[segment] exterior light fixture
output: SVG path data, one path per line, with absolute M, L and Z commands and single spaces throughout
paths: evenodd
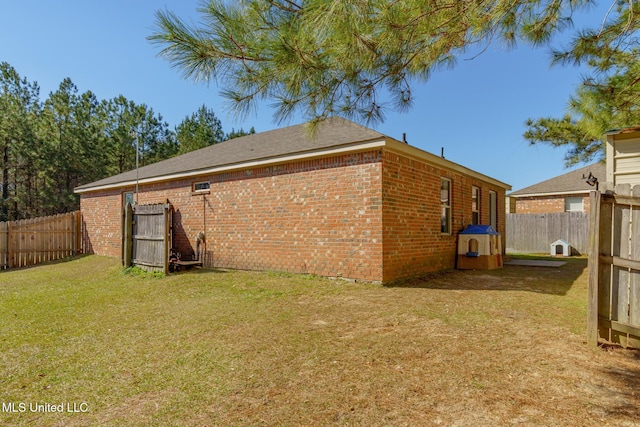
M 583 173 L 582 179 L 584 179 L 587 184 L 593 187 L 594 185 L 596 190 L 598 190 L 599 185 L 598 180 L 598 178 L 596 177 L 590 172 L 588 176 L 589 177 L 585 177 Z

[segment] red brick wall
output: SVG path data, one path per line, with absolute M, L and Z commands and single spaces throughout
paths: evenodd
M 140 186 L 139 204 L 170 202 L 174 209 L 174 246 L 186 258 L 194 251 L 196 234 L 204 229 L 207 239 L 206 265 L 229 268 L 290 271 L 375 281 L 382 281 L 382 249 L 380 153 L 376 151 L 248 170 L 159 184 Z M 85 217 L 87 242 L 97 255 L 120 256 L 120 242 L 122 190 L 82 195 L 81 204 Z M 192 182 L 211 180 L 210 194 L 192 195 Z
M 585 196 L 583 200 L 583 212 L 588 213 L 591 211 L 590 202 L 590 196 Z
M 115 191 L 103 191 L 81 194 L 81 207 L 83 226 L 83 247 L 85 252 L 114 257 L 121 257 L 122 211 L 121 193 L 119 189 Z
M 455 267 L 457 244 L 457 233 L 472 221 L 472 185 L 481 189 L 480 218 L 482 224 L 489 224 L 489 189 L 497 192 L 498 222 L 497 227 L 504 241 L 505 219 L 505 190 L 462 174 L 401 156 L 386 151 L 383 156 L 383 179 L 384 281 L 417 276 L 429 272 Z M 440 194 L 441 178 L 448 178 L 451 182 L 452 235 L 442 234 L 440 220 L 441 213 Z
M 551 196 L 530 197 L 522 198 L 517 198 L 515 203 L 516 205 L 515 213 L 529 213 L 533 214 L 565 212 L 565 199 L 568 197 L 583 197 L 583 212 L 590 212 L 590 200 L 588 195 L 578 194 L 573 195 Z
M 194 252 L 197 232 L 204 231 L 207 238 L 206 266 L 229 268 L 288 271 L 375 281 L 390 281 L 454 267 L 458 232 L 471 222 L 471 186 L 481 187 L 481 223 L 489 223 L 489 189 L 498 192 L 498 231 L 504 235 L 504 190 L 460 174 L 387 152 L 373 151 L 195 178 L 140 186 L 139 204 L 170 202 L 174 209 L 174 246 L 186 259 Z M 121 224 L 122 194 L 134 188 L 82 194 L 81 203 L 85 225 L 85 246 L 97 254 L 121 257 Z M 440 231 L 440 177 L 450 178 L 452 183 L 452 235 L 443 235 Z M 211 181 L 210 193 L 192 194 L 192 184 L 200 181 Z
M 215 176 L 211 185 L 211 193 L 207 197 L 208 246 L 211 265 L 229 268 L 279 270 L 380 281 L 382 276 L 381 247 L 381 193 L 379 152 L 372 152 L 336 157 Z M 201 224 L 195 224 L 186 226 L 194 230 Z

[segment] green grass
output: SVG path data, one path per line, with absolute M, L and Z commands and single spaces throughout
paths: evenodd
M 594 408 L 578 387 L 574 371 L 585 372 L 586 344 L 586 260 L 570 260 L 565 268 L 533 270 L 520 267 L 481 272 L 450 271 L 392 287 L 292 274 L 207 270 L 192 270 L 164 277 L 123 271 L 117 260 L 92 256 L 0 274 L 0 386 L 2 403 L 86 404 L 87 413 L 0 413 L 1 425 L 102 425 L 163 426 L 186 425 L 427 425 L 434 424 L 489 425 L 522 418 L 534 425 L 561 424 L 568 410 L 584 418 Z M 580 357 L 564 357 L 563 352 L 576 354 Z

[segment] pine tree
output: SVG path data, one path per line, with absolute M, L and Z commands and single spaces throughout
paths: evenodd
M 145 104 L 137 104 L 121 95 L 108 101 L 101 101 L 90 91 L 81 93 L 69 77 L 63 80 L 56 91 L 50 93 L 43 103 L 39 100 L 39 86 L 24 79 L 5 61 L 0 66 L 0 173 L 0 221 L 54 214 L 79 209 L 79 198 L 74 192 L 74 187 L 136 168 L 136 148 L 140 165 L 150 164 L 177 155 L 179 147 L 176 135 L 162 117 Z M 196 143 L 208 144 L 220 142 L 225 139 L 220 122 L 212 111 L 203 107 L 186 122 L 194 126 L 192 148 L 197 148 Z M 241 129 L 237 135 L 246 133 Z
M 31 182 L 30 177 L 33 173 L 34 156 L 33 151 L 35 138 L 33 129 L 34 123 L 40 107 L 39 102 L 39 86 L 35 83 L 30 83 L 25 79 L 20 77 L 16 70 L 7 63 L 3 61 L 0 66 L 0 129 L 1 194 L 0 207 L 0 221 L 18 218 L 22 216 L 19 207 L 19 198 L 26 198 L 19 184 L 24 181 Z M 26 170 L 26 177 L 22 173 Z
M 561 118 L 548 117 L 528 120 L 526 124 L 528 128 L 524 135 L 532 144 L 540 143 L 569 148 L 565 159 L 568 165 L 605 158 L 604 133 L 609 130 L 640 125 L 640 45 L 638 41 L 638 33 L 640 29 L 640 5 L 634 2 L 631 9 L 628 3 L 619 3 L 615 12 L 600 28 L 582 30 L 565 51 L 554 51 L 554 63 L 564 65 L 585 64 L 591 72 L 583 78 L 582 83 L 570 100 L 568 113 Z
M 417 0 L 396 1 L 380 0 L 248 0 L 237 2 L 210 0 L 200 10 L 202 17 L 198 26 L 190 25 L 169 11 L 157 11 L 157 29 L 148 39 L 161 47 L 160 55 L 166 58 L 187 77 L 200 81 L 215 80 L 223 86 L 222 93 L 230 102 L 232 110 L 243 116 L 256 107 L 256 101 L 268 99 L 274 103 L 276 121 L 284 121 L 299 112 L 314 122 L 336 114 L 367 123 L 383 120 L 386 106 L 382 99 L 390 98 L 393 109 L 402 110 L 412 107 L 412 84 L 428 79 L 433 70 L 454 65 L 456 56 L 472 45 L 485 46 L 496 38 L 512 45 L 521 37 L 535 44 L 545 44 L 554 33 L 570 26 L 572 13 L 577 9 L 591 4 L 593 0 L 494 0 L 443 1 Z
M 232 129 L 229 133 L 225 134 L 224 140 L 228 140 L 240 137 L 247 135 L 255 134 L 255 130 L 254 127 L 250 127 L 249 131 L 244 131 L 243 127 L 237 130 L 236 131 L 233 127 Z
M 169 125 L 163 120 L 161 115 L 156 115 L 154 111 L 145 104 L 137 104 L 122 95 L 108 101 L 103 101 L 103 106 L 106 124 L 104 131 L 108 142 L 107 150 L 111 160 L 109 168 L 109 174 L 121 173 L 136 168 L 136 150 L 138 150 L 139 165 L 149 164 L 175 155 L 177 148 L 173 134 L 169 129 Z
M 202 105 L 198 110 L 190 116 L 185 117 L 181 123 L 176 128 L 176 135 L 179 146 L 179 154 L 182 154 L 212 145 L 220 142 L 224 140 L 224 134 L 220 120 L 215 115 L 213 111 Z

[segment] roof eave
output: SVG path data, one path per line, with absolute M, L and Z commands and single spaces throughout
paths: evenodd
M 567 190 L 569 191 L 551 192 L 525 193 L 523 194 L 507 194 L 507 197 L 521 198 L 528 197 L 537 197 L 556 196 L 572 194 L 589 194 L 591 190 Z
M 418 148 L 388 137 L 388 143 L 386 148 L 414 158 L 418 160 L 425 161 L 435 165 L 461 173 L 475 178 L 505 189 L 505 191 L 511 190 L 512 186 L 503 182 L 473 170 L 449 160 Z
M 139 179 L 140 180 L 129 180 L 101 185 L 88 185 L 75 188 L 74 193 L 81 194 L 134 186 L 138 184 L 150 184 L 165 181 L 170 181 L 232 171 L 279 164 L 302 160 L 306 160 L 340 154 L 360 152 L 380 148 L 389 149 L 398 153 L 473 177 L 509 191 L 512 187 L 508 184 L 448 160 L 389 137 L 383 137 L 372 140 L 363 141 L 342 146 L 297 153 L 269 158 L 257 159 L 252 161 L 222 165 L 214 167 Z
M 616 135 L 626 133 L 636 132 L 640 131 L 640 126 L 634 126 L 632 127 L 631 127 L 616 129 L 609 130 L 604 133 L 606 135 Z
M 295 161 L 306 160 L 333 155 L 358 152 L 384 147 L 386 143 L 386 138 L 382 138 L 350 144 L 349 145 L 325 149 L 302 152 L 281 156 L 259 159 L 238 163 L 222 165 L 210 168 L 187 171 L 173 174 L 162 175 L 134 180 L 129 180 L 101 185 L 90 185 L 76 187 L 73 191 L 77 194 L 81 194 L 98 191 L 109 190 L 125 187 L 130 187 L 139 184 L 149 184 L 166 181 L 170 181 L 238 170 L 275 165 Z

